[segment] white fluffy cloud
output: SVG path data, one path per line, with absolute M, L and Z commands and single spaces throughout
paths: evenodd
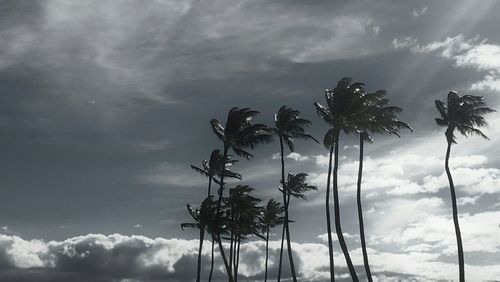
M 393 41 L 393 46 L 395 49 L 408 48 L 414 53 L 430 53 L 434 52 L 447 59 L 453 61 L 456 67 L 467 68 L 473 68 L 479 71 L 487 72 L 483 80 L 472 84 L 471 89 L 476 90 L 500 90 L 500 45 L 488 43 L 487 39 L 481 40 L 478 36 L 471 39 L 466 39 L 462 33 L 454 37 L 448 37 L 442 41 L 438 41 L 423 45 L 420 45 L 418 40 L 410 37 L 396 38 Z
M 84 277 L 101 281 L 151 281 L 158 279 L 173 281 L 187 281 L 194 278 L 193 269 L 196 263 L 198 240 L 186 240 L 157 238 L 153 239 L 142 236 L 107 235 L 91 234 L 60 241 L 45 242 L 38 240 L 27 240 L 14 236 L 0 235 L 0 278 L 4 278 L 14 271 L 21 275 L 36 274 L 28 277 L 25 281 L 40 281 L 40 279 L 65 279 L 75 281 Z M 414 279 L 411 281 L 430 281 L 454 277 L 457 267 L 452 263 L 438 261 L 440 255 L 431 244 L 420 244 L 402 253 L 393 253 L 369 248 L 374 275 L 381 281 L 392 281 L 389 279 Z M 293 248 L 298 268 L 299 276 L 306 281 L 323 281 L 329 277 L 328 268 L 328 249 L 325 244 L 313 243 L 293 243 Z M 241 246 L 240 275 L 251 281 L 261 280 L 263 273 L 263 249 L 265 245 L 263 241 L 252 241 Z M 469 281 L 481 281 L 498 277 L 500 270 L 497 265 L 475 266 L 467 265 L 468 277 Z M 274 278 L 280 245 L 280 241 L 270 241 L 270 277 Z M 335 259 L 338 279 L 346 276 L 343 254 L 335 250 Z M 493 230 L 481 230 L 464 236 L 466 244 L 471 244 L 468 250 L 482 249 L 472 243 L 472 236 L 481 236 Z M 474 221 L 486 221 L 499 215 L 492 213 L 464 220 L 464 226 Z M 207 240 L 203 255 L 204 273 L 208 270 L 209 243 Z M 362 260 L 359 249 L 352 249 L 353 261 L 361 269 Z M 215 281 L 224 281 L 223 269 L 217 260 Z M 498 239 L 490 235 L 486 242 L 489 247 L 499 248 Z M 476 224 L 474 227 L 483 227 Z

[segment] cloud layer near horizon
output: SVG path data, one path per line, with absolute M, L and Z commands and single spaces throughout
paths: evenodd
M 57 241 L 26 240 L 14 235 L 0 235 L 0 280 L 5 281 L 58 281 L 166 281 L 189 281 L 194 279 L 198 241 L 177 239 L 149 238 L 142 236 L 134 236 L 89 234 Z M 437 261 L 437 255 L 427 252 L 431 245 L 412 249 L 405 254 L 370 250 L 374 273 L 375 281 L 429 281 L 448 280 L 456 270 L 454 263 Z M 328 251 L 325 244 L 315 243 L 294 243 L 293 248 L 301 281 L 324 281 L 328 279 Z M 264 250 L 265 244 L 261 241 L 244 243 L 241 248 L 240 275 L 248 281 L 260 281 L 263 276 Z M 468 281 L 480 281 L 493 280 L 500 276 L 500 265 L 467 265 Z M 279 253 L 280 241 L 271 241 L 270 248 L 269 278 L 274 279 L 277 270 L 276 263 Z M 335 253 L 337 281 L 349 281 L 341 253 Z M 208 272 L 210 243 L 206 240 L 203 255 L 203 272 L 205 276 Z M 222 265 L 217 258 L 214 277 L 216 281 L 225 281 Z M 353 258 L 359 273 L 363 272 L 358 249 L 353 251 Z M 285 264 L 285 278 L 289 270 Z

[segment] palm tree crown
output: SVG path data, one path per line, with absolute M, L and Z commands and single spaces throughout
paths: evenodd
M 385 98 L 386 92 L 383 90 L 379 90 L 374 93 L 366 94 L 361 96 L 354 103 L 356 104 L 355 108 L 359 111 L 357 113 L 353 113 L 352 117 L 349 121 L 350 123 L 350 129 L 354 129 L 359 133 L 364 140 L 371 143 L 373 141 L 369 133 L 373 133 L 393 135 L 400 137 L 399 133 L 403 128 L 412 131 L 410 125 L 397 119 L 398 114 L 403 110 L 399 107 L 389 105 L 389 100 Z
M 490 108 L 486 107 L 482 96 L 466 95 L 460 96 L 456 91 L 449 91 L 447 98 L 447 104 L 439 100 L 435 100 L 436 107 L 442 117 L 434 119 L 439 126 L 447 127 L 446 132 L 447 142 L 456 143 L 454 132 L 456 128 L 463 136 L 474 135 L 478 135 L 484 138 L 489 139 L 486 135 L 475 127 L 480 127 L 488 125 L 485 119 L 482 115 L 493 112 L 495 111 Z
M 287 177 L 286 185 L 285 186 L 287 195 L 296 198 L 307 199 L 303 192 L 307 192 L 313 190 L 317 190 L 317 187 L 312 185 L 308 185 L 306 182 L 306 177 L 307 179 L 308 174 L 304 173 L 292 174 L 294 173 L 289 173 Z
M 282 215 L 284 212 L 284 206 L 281 206 L 280 203 L 273 199 L 270 199 L 267 203 L 265 207 L 263 207 L 259 219 L 262 228 L 264 232 L 268 229 L 275 227 L 284 223 L 284 216 Z
M 234 106 L 229 112 L 225 126 L 223 126 L 221 122 L 216 119 L 212 119 L 210 122 L 213 130 L 219 139 L 223 141 L 225 150 L 231 148 L 238 156 L 242 156 L 248 159 L 254 156 L 243 149 L 248 148 L 253 149 L 258 143 L 270 143 L 272 140 L 272 130 L 263 124 L 252 124 L 252 119 L 260 112 L 245 108 L 240 109 Z
M 293 153 L 294 149 L 293 140 L 295 138 L 310 139 L 318 142 L 315 138 L 308 134 L 305 134 L 305 128 L 311 126 L 311 122 L 306 119 L 300 118 L 300 111 L 291 109 L 284 105 L 279 110 L 274 116 L 275 124 L 274 133 L 281 137 L 286 144 Z
M 329 148 L 334 143 L 335 131 L 343 130 L 347 134 L 357 131 L 357 127 L 352 122 L 359 117 L 360 112 L 364 106 L 362 98 L 364 94 L 364 84 L 359 82 L 352 83 L 352 78 L 343 78 L 337 83 L 337 87 L 332 91 L 327 89 L 325 92 L 325 96 L 327 103 L 326 107 L 318 103 L 314 103 L 318 115 L 326 122 L 333 127 L 325 134 L 324 141 L 325 147 Z
M 224 173 L 224 178 L 236 178 L 241 180 L 241 174 L 231 171 L 230 168 L 232 165 L 238 162 L 238 160 L 233 160 L 230 155 L 227 155 L 225 163 L 223 160 L 224 158 L 222 153 L 217 149 L 212 151 L 209 161 L 203 159 L 202 163 L 202 167 L 194 166 L 196 165 L 191 165 L 191 168 L 197 172 L 209 178 L 213 179 L 215 183 L 220 184 L 216 176 L 220 176 Z

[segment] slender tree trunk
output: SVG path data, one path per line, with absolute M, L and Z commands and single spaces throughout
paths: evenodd
M 209 277 L 209 281 L 211 281 L 212 274 L 213 270 L 214 260 L 214 240 L 212 235 L 212 239 L 211 256 L 211 265 Z M 211 189 L 212 181 L 213 177 L 211 176 L 210 175 L 209 179 L 207 195 L 207 197 L 210 197 L 211 195 Z
M 362 249 L 364 265 L 368 281 L 371 282 L 373 281 L 369 264 L 367 251 L 366 246 L 364 227 L 363 215 L 361 197 L 361 187 L 363 167 L 364 149 L 364 136 L 360 133 L 360 139 L 359 148 L 360 152 L 359 157 L 359 167 L 358 171 L 357 190 L 357 199 L 358 217 L 359 221 L 360 237 Z
M 289 228 L 289 222 L 288 203 L 286 197 L 287 191 L 285 175 L 284 154 L 283 138 L 280 135 L 280 146 L 281 152 L 280 150 L 281 158 L 281 171 L 283 190 L 283 197 L 285 208 L 285 222 L 284 224 L 286 225 L 285 232 L 287 241 L 287 245 L 289 261 L 291 270 L 292 278 L 294 282 L 297 282 L 297 280 L 294 262 L 291 247 Z
M 268 248 L 269 242 L 269 227 L 267 227 L 266 234 L 266 239 L 265 262 L 265 277 L 264 282 L 267 282 L 268 268 L 268 260 L 269 252 Z
M 234 238 L 233 253 L 233 273 L 234 281 L 236 282 L 237 280 L 236 274 L 237 264 L 237 241 L 238 235 L 236 234 Z
M 341 227 L 340 218 L 340 211 L 338 189 L 338 176 L 339 142 L 339 138 L 340 130 L 336 129 L 334 140 L 335 140 L 334 149 L 334 157 L 333 180 L 333 186 L 335 217 L 335 225 L 337 236 L 347 264 L 351 277 L 354 282 L 358 282 L 359 280 L 356 273 L 348 251 L 342 231 Z
M 221 256 L 223 260 L 223 262 L 226 268 L 226 270 L 228 274 L 228 281 L 230 282 L 234 282 L 234 280 L 231 271 L 230 272 L 228 261 L 226 256 L 224 250 L 220 236 L 218 236 L 217 241 L 219 246 L 219 250 L 221 250 Z
M 232 272 L 229 264 L 228 263 L 225 253 L 220 234 L 216 234 L 216 238 L 218 242 L 219 248 L 228 276 L 228 281 L 230 282 L 234 282 L 234 280 L 232 276 Z M 224 174 L 222 173 L 220 177 L 220 187 L 218 192 L 219 196 L 218 202 L 217 205 L 217 218 L 220 214 L 220 211 L 222 203 L 223 194 L 224 182 Z M 228 148 L 224 143 L 224 147 L 223 160 L 227 160 Z
M 234 210 L 235 209 L 231 206 L 231 220 L 230 227 L 231 225 L 230 232 L 230 248 L 229 261 L 230 269 L 232 272 L 234 268 L 233 266 L 233 262 L 234 254 L 233 256 L 234 250 L 234 232 L 235 216 L 233 212 Z
M 288 256 L 289 256 L 291 268 L 292 270 L 292 276 L 294 279 L 295 282 L 296 277 L 294 265 L 293 260 L 292 250 L 291 243 L 289 227 L 288 222 L 287 220 L 287 227 L 285 231 L 286 231 L 287 245 Z M 286 210 L 288 210 L 290 203 L 290 195 L 287 196 L 286 205 Z
M 279 259 L 279 264 L 278 275 L 277 282 L 279 282 L 281 281 L 282 263 L 283 253 L 284 245 L 285 235 L 286 225 L 287 224 L 283 223 L 282 233 L 281 240 L 280 254 Z
M 234 278 L 235 276 L 235 282 L 239 281 L 238 280 L 238 273 L 239 265 L 240 251 L 241 239 L 241 235 L 238 235 L 237 245 L 237 249 L 235 257 L 236 262 L 235 271 Z
M 202 252 L 204 236 L 204 227 L 200 226 L 200 238 L 199 249 L 197 267 L 197 275 L 196 282 L 200 282 L 201 276 L 201 268 L 202 256 Z
M 210 197 L 211 195 L 211 189 L 212 181 L 213 177 L 211 175 L 209 178 L 208 190 L 208 194 L 207 197 Z
M 459 282 L 465 282 L 464 256 L 461 234 L 458 218 L 458 213 L 456 196 L 455 189 L 451 173 L 449 167 L 449 160 L 451 149 L 451 145 L 452 145 L 451 141 L 448 141 L 446 156 L 445 163 L 445 168 L 447 175 L 450 187 L 452 206 L 453 218 L 456 236 L 457 246 L 458 251 L 459 271 Z
M 329 163 L 327 181 L 326 194 L 325 203 L 326 211 L 327 231 L 330 265 L 330 279 L 331 281 L 335 281 L 334 272 L 334 264 L 333 247 L 332 230 L 331 226 L 330 203 L 330 184 L 332 169 L 332 157 L 334 148 L 333 144 L 331 147 L 330 145 L 329 159 Z
M 213 273 L 214 265 L 214 252 L 215 240 L 213 236 L 212 238 L 211 255 L 211 262 L 210 271 L 209 275 L 208 282 L 211 282 Z

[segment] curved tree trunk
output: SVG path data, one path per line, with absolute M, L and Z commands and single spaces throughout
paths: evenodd
M 459 282 L 465 282 L 464 256 L 462 242 L 461 233 L 458 218 L 458 213 L 456 196 L 455 189 L 453 181 L 449 167 L 449 160 L 451 149 L 451 145 L 452 145 L 451 141 L 448 141 L 446 156 L 445 163 L 445 168 L 447 175 L 450 187 L 452 207 L 454 225 L 455 229 L 457 245 L 458 252 L 459 272 Z
M 265 277 L 264 282 L 267 282 L 268 268 L 268 264 L 269 246 L 269 227 L 267 227 L 266 234 L 266 238 L 265 261 Z
M 214 237 L 212 237 L 212 241 L 211 254 L 211 262 L 210 271 L 209 275 L 208 282 L 211 282 L 212 280 L 213 271 L 214 267 L 214 251 L 215 241 Z
M 364 265 L 368 281 L 371 282 L 373 281 L 369 265 L 368 256 L 366 248 L 365 234 L 364 229 L 363 215 L 361 197 L 361 185 L 362 179 L 364 147 L 364 141 L 363 136 L 364 135 L 360 134 L 360 139 L 359 148 L 360 152 L 359 157 L 359 167 L 358 171 L 357 190 L 357 204 L 359 224 L 360 233 L 360 237 L 362 249 Z
M 332 158 L 334 147 L 330 145 L 329 162 L 326 191 L 325 205 L 326 209 L 327 232 L 329 252 L 330 266 L 330 279 L 331 281 L 335 281 L 334 272 L 334 264 L 333 247 L 332 230 L 331 225 L 330 202 L 330 184 L 332 169 Z
M 228 281 L 230 282 L 234 282 L 231 269 L 226 257 L 220 234 L 216 234 L 216 238 L 218 242 L 219 248 L 228 276 Z M 224 182 L 224 174 L 222 173 L 220 177 L 220 187 L 218 192 L 219 196 L 217 206 L 217 216 L 219 216 L 222 203 L 223 194 Z M 229 149 L 225 144 L 224 147 L 223 160 L 227 160 L 228 149 Z
M 199 249 L 197 265 L 197 276 L 196 281 L 199 282 L 200 282 L 201 276 L 201 270 L 202 252 L 204 236 L 204 227 L 202 226 L 200 226 L 200 238 Z
M 294 281 L 295 282 L 297 281 L 296 278 L 295 268 L 293 258 L 291 243 L 290 234 L 289 228 L 288 221 L 287 222 L 286 234 L 287 240 L 287 248 L 288 254 L 290 261 L 291 270 Z M 286 202 L 286 209 L 287 211 L 290 203 L 290 195 L 288 195 Z
M 281 239 L 281 243 L 279 260 L 279 264 L 278 273 L 277 282 L 280 282 L 281 281 L 282 263 L 283 254 L 285 235 L 286 225 L 287 224 L 283 223 L 282 234 Z
M 338 176 L 339 142 L 339 138 L 340 130 L 336 129 L 334 140 L 335 140 L 334 149 L 334 157 L 333 180 L 333 186 L 335 217 L 335 225 L 337 236 L 347 264 L 351 277 L 354 282 L 358 282 L 359 280 L 356 273 L 348 251 L 342 231 L 341 227 L 340 218 L 340 211 L 338 189 Z
M 219 248 L 221 251 L 221 256 L 223 260 L 223 262 L 226 268 L 226 270 L 228 274 L 228 281 L 230 282 L 234 282 L 232 274 L 229 268 L 228 260 L 227 260 L 222 243 L 220 236 L 218 236 L 217 240 L 219 247 Z
M 286 186 L 285 172 L 284 159 L 284 152 L 283 139 L 280 135 L 280 141 L 281 167 L 281 171 L 283 190 L 283 198 L 285 209 L 285 220 L 284 224 L 286 225 L 285 231 L 287 242 L 287 248 L 290 266 L 293 282 L 297 282 L 297 280 L 294 262 L 291 247 L 289 228 L 288 202 L 286 196 L 287 192 L 286 191 L 287 187 Z

